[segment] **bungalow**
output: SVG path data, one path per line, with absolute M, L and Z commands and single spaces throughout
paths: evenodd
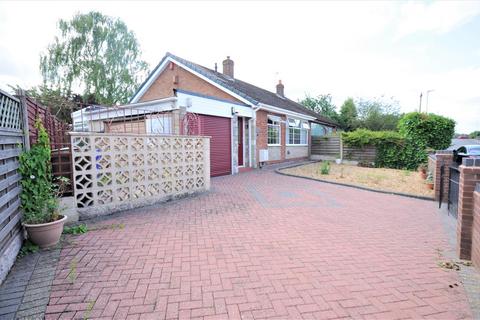
M 234 62 L 228 56 L 223 62 L 223 72 L 218 72 L 216 64 L 213 70 L 183 59 L 168 52 L 129 101 L 128 105 L 117 108 L 116 115 L 122 115 L 118 110 L 124 108 L 123 116 L 128 113 L 138 125 L 133 132 L 154 133 L 154 127 L 181 128 L 185 125 L 181 123 L 182 116 L 194 115 L 195 121 L 187 123 L 191 130 L 194 126 L 197 134 L 211 136 L 210 158 L 211 162 L 211 175 L 215 176 L 238 173 L 243 168 L 255 168 L 262 165 L 298 159 L 309 158 L 311 132 L 330 132 L 336 130 L 337 124 L 304 107 L 300 104 L 285 97 L 284 86 L 281 81 L 277 84 L 275 93 L 234 78 Z M 88 119 L 97 119 L 97 130 L 115 131 L 115 119 L 109 108 L 96 108 L 78 111 L 72 115 L 75 127 L 85 127 L 83 113 L 89 113 Z M 150 110 L 160 111 L 173 115 L 167 119 L 155 120 L 157 116 L 149 115 Z M 159 133 L 167 133 L 163 128 Z

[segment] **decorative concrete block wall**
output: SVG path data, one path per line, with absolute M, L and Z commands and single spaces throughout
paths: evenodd
M 210 138 L 197 136 L 164 136 L 148 134 L 115 134 L 107 133 L 71 132 L 74 187 L 76 205 L 82 219 L 151 204 L 193 193 L 209 190 L 210 185 Z
M 472 240 L 472 261 L 476 268 L 480 270 L 480 183 L 477 183 L 476 188 L 474 192 L 473 199 L 473 219 Z

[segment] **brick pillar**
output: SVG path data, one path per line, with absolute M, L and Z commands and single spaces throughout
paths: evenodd
M 458 254 L 461 259 L 471 259 L 472 246 L 473 214 L 474 208 L 473 195 L 476 184 L 480 182 L 480 159 L 463 159 L 463 164 L 458 168 L 460 169 L 459 190 L 458 207 L 457 230 L 457 250 Z
M 268 119 L 267 116 L 267 112 L 263 110 L 257 110 L 256 113 L 256 119 L 254 135 L 256 148 L 254 151 L 255 157 L 255 168 L 259 167 L 259 150 L 264 149 L 268 149 L 267 140 L 267 123 Z
M 477 183 L 473 198 L 473 220 L 472 243 L 472 261 L 476 268 L 480 270 L 480 184 Z
M 188 125 L 186 121 L 184 121 L 187 113 L 186 108 L 187 107 L 180 107 L 178 111 L 178 122 L 176 120 L 175 125 L 176 127 L 178 123 L 178 127 L 179 128 L 175 128 L 177 134 L 184 135 L 186 135 L 188 131 L 187 125 Z
M 441 176 L 441 169 L 442 165 L 444 168 L 443 185 L 443 189 L 442 202 L 446 202 L 448 198 L 449 180 L 449 171 L 448 167 L 453 163 L 453 152 L 444 150 L 445 151 L 437 151 L 435 155 L 434 166 L 432 174 L 434 179 L 434 190 L 435 200 L 438 201 L 440 197 L 440 192 L 441 186 L 440 188 Z

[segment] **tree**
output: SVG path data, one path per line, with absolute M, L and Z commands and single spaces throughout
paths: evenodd
M 313 111 L 319 114 L 332 120 L 337 121 L 338 119 L 338 115 L 336 111 L 336 106 L 332 102 L 332 98 L 330 94 L 323 95 L 319 95 L 316 97 L 311 97 L 308 93 L 305 98 L 298 102 Z
M 44 81 L 44 85 L 53 90 L 58 90 L 61 96 L 72 96 L 72 89 L 81 92 L 84 97 L 92 97 L 97 103 L 106 104 L 126 103 L 147 73 L 147 63 L 139 59 L 141 53 L 137 40 L 133 32 L 128 29 L 124 22 L 116 18 L 112 18 L 97 12 L 92 12 L 85 14 L 77 14 L 71 21 L 59 20 L 60 35 L 48 46 L 46 54 L 40 56 L 40 68 Z
M 393 98 L 387 99 L 382 98 L 366 99 L 360 99 L 356 101 L 359 119 L 359 127 L 375 131 L 390 130 L 396 130 L 398 122 L 401 117 L 399 105 L 398 101 L 394 100 Z
M 85 107 L 84 103 L 91 104 L 97 104 L 92 98 L 85 100 L 80 94 L 72 94 L 64 97 L 58 89 L 51 89 L 45 86 L 39 86 L 26 90 L 27 95 L 33 98 L 41 104 L 49 108 L 51 113 L 61 120 L 67 123 L 72 123 L 71 113 Z
M 354 131 L 358 124 L 358 116 L 356 107 L 353 99 L 351 98 L 347 98 L 349 99 L 345 100 L 340 109 L 340 113 L 338 117 L 340 124 L 346 132 L 347 131 Z
M 474 131 L 469 134 L 469 138 L 474 139 L 480 139 L 480 131 Z

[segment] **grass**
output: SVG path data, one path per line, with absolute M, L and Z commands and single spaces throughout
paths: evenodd
M 330 163 L 330 167 L 329 174 L 322 174 L 322 166 L 326 165 L 321 162 L 282 170 L 283 172 L 295 175 L 342 183 L 370 188 L 385 191 L 396 192 L 433 198 L 434 194 L 433 190 L 428 189 L 425 183 L 418 172 L 404 170 L 380 168 L 373 168 L 361 167 L 350 165 L 338 165 L 334 163 Z

